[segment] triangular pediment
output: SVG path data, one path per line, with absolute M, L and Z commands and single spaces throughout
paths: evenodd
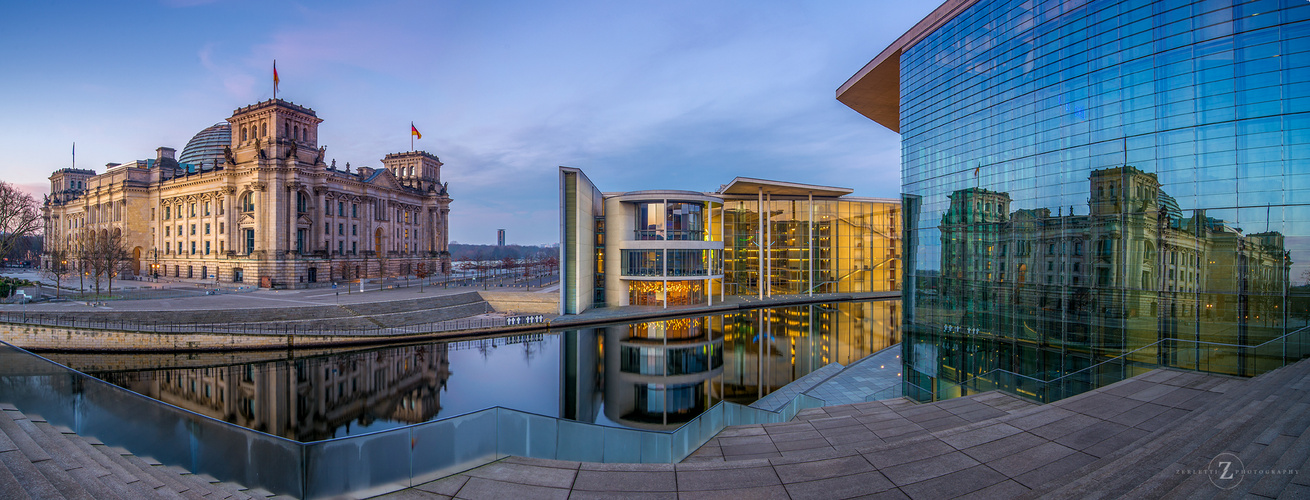
M 367 183 L 390 189 L 399 189 L 401 186 L 391 172 L 385 169 L 380 169 Z
M 253 222 L 254 220 L 253 214 L 249 213 L 241 213 L 238 218 L 238 223 Z

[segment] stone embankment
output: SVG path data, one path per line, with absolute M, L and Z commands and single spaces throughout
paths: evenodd
M 262 326 L 274 324 L 305 330 L 318 328 L 351 330 L 414 325 L 468 317 L 489 312 L 493 309 L 477 291 L 464 293 L 372 302 L 361 302 L 337 305 L 298 305 L 287 307 L 268 307 L 156 310 L 79 310 L 75 312 L 35 312 L 28 315 L 36 324 L 47 318 L 68 318 L 83 322 L 119 322 L 144 325 L 164 324 L 189 325 L 222 324 L 238 327 L 243 325 Z
M 102 310 L 44 311 L 28 313 L 25 321 L 0 322 L 0 340 L 28 350 L 78 352 L 184 352 L 314 349 L 485 335 L 494 327 L 496 333 L 540 330 L 545 325 L 522 323 L 515 327 L 504 325 L 504 318 L 478 316 L 490 313 L 534 314 L 540 311 L 555 311 L 558 303 L 556 294 L 470 291 L 459 293 L 368 302 L 293 305 L 288 307 L 204 308 Z

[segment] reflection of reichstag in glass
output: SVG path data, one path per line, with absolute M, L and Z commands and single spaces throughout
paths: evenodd
M 996 0 L 947 2 L 882 51 L 836 92 L 840 101 L 901 136 L 905 227 L 906 393 L 924 401 L 1002 385 L 1044 399 L 1065 397 L 1160 365 L 1252 376 L 1301 357 L 1310 303 L 1310 182 L 1310 7 L 1306 2 L 1069 2 L 1041 0 L 1019 6 Z
M 1135 349 L 1165 339 L 1188 339 L 1230 344 L 1257 344 L 1280 335 L 1281 297 L 1288 284 L 1289 257 L 1282 235 L 1275 231 L 1249 232 L 1207 215 L 1205 210 L 1181 210 L 1153 175 L 1130 166 L 1092 171 L 1088 206 L 1011 210 L 1011 195 L 979 188 L 960 189 L 949 195 L 951 203 L 941 220 L 941 276 L 924 282 L 927 297 L 918 303 L 939 313 L 933 320 L 946 334 L 970 333 L 968 346 L 987 345 L 968 354 L 948 346 L 941 354 L 949 360 L 942 369 L 967 374 L 997 367 L 1017 372 L 1054 374 L 1089 363 L 1097 356 Z M 1202 358 L 1205 370 L 1236 374 L 1251 373 L 1244 356 Z M 1195 363 L 1183 351 L 1160 351 L 1161 364 Z

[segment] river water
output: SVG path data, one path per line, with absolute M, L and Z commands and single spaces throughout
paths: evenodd
M 47 354 L 51 359 L 146 396 L 237 425 L 304 442 L 349 436 L 454 416 L 495 406 L 603 425 L 670 431 L 722 400 L 748 404 L 829 363 L 848 364 L 900 341 L 900 301 L 885 300 L 756 309 L 682 318 L 462 341 L 425 343 L 327 353 L 247 353 L 184 355 L 130 354 Z

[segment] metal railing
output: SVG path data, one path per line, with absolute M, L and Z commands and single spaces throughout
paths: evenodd
M 297 335 L 328 336 L 397 336 L 436 333 L 452 331 L 488 329 L 497 327 L 535 324 L 550 325 L 545 315 L 523 315 L 503 317 L 469 318 L 447 320 L 403 326 L 360 328 L 334 328 L 285 322 L 243 323 L 197 323 L 187 324 L 154 322 L 146 323 L 123 320 L 82 319 L 64 316 L 49 316 L 36 313 L 0 313 L 0 323 L 92 330 L 149 333 L 186 334 L 198 333 L 240 335 L 272 335 L 276 336 Z M 491 307 L 486 304 L 483 313 L 491 312 Z M 353 319 L 359 317 L 347 316 L 342 319 Z

